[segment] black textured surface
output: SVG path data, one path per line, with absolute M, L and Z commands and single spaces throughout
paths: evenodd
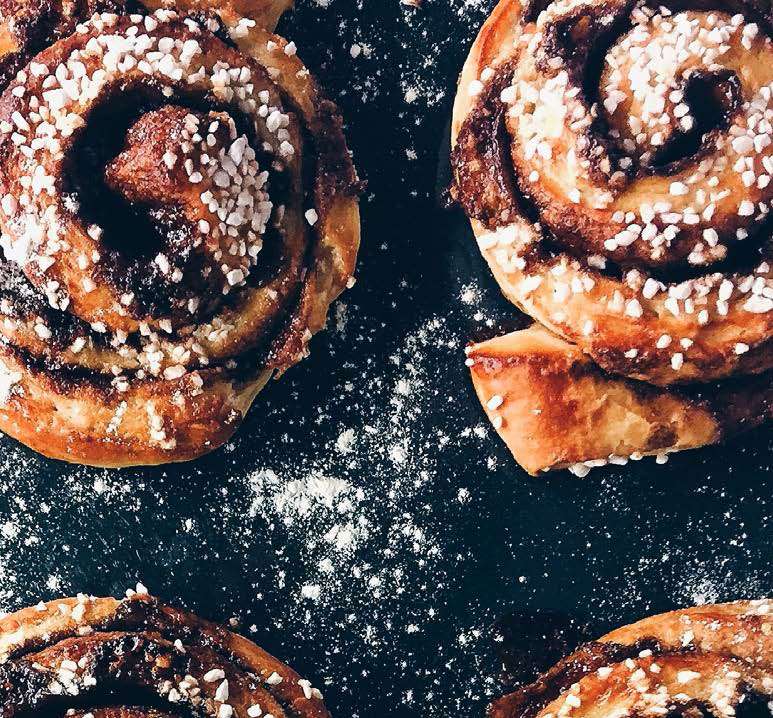
M 520 471 L 486 423 L 469 384 L 462 348 L 467 341 L 499 333 L 519 321 L 489 278 L 460 214 L 438 208 L 436 177 L 456 76 L 472 39 L 492 3 L 481 0 L 426 0 L 419 10 L 400 5 L 398 0 L 302 0 L 281 26 L 344 110 L 357 163 L 370 186 L 363 202 L 363 242 L 358 282 L 331 319 L 331 329 L 312 343 L 312 357 L 265 391 L 232 445 L 196 463 L 179 467 L 115 472 L 88 470 L 47 462 L 5 438 L 0 461 L 0 603 L 8 609 L 75 591 L 120 594 L 140 578 L 154 593 L 220 621 L 236 614 L 260 644 L 285 659 L 322 689 L 335 717 L 481 716 L 485 703 L 513 678 L 527 678 L 583 638 L 647 614 L 691 603 L 759 596 L 771 592 L 771 432 L 764 429 L 724 447 L 674 456 L 665 467 L 650 461 L 595 471 L 582 481 L 565 474 L 535 481 Z M 372 50 L 352 57 L 355 42 Z

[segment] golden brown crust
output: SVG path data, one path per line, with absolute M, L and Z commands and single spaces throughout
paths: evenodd
M 756 426 L 773 417 L 773 390 L 770 377 L 765 375 L 737 384 L 683 391 L 658 387 L 604 373 L 578 348 L 537 325 L 468 347 L 467 353 L 473 382 L 479 399 L 493 425 L 520 464 L 533 476 L 549 469 L 569 468 L 583 476 L 591 466 L 607 463 L 625 463 L 630 456 L 657 455 L 714 444 L 733 433 Z
M 579 718 L 583 715 L 655 716 L 689 714 L 691 709 L 702 707 L 711 715 L 731 717 L 740 702 L 764 704 L 770 700 L 773 668 L 773 622 L 770 601 L 762 600 L 703 606 L 671 612 L 648 618 L 610 633 L 595 642 L 586 645 L 556 665 L 535 682 L 495 702 L 490 709 L 490 718 L 544 718 L 549 715 Z
M 150 379 L 134 382 L 124 391 L 117 391 L 109 382 L 66 372 L 36 367 L 10 348 L 0 345 L 0 425 L 5 433 L 45 456 L 65 461 L 103 467 L 120 467 L 128 465 L 154 465 L 191 460 L 222 445 L 233 436 L 257 395 L 271 377 L 270 369 L 258 374 L 232 371 L 223 368 L 200 370 L 163 383 Z
M 107 696 L 117 710 L 121 695 L 131 700 L 132 716 L 155 715 L 154 706 L 143 707 L 140 698 L 143 694 L 169 701 L 170 711 L 178 707 L 224 715 L 220 705 L 230 706 L 235 716 L 253 715 L 260 705 L 260 715 L 271 714 L 278 718 L 330 718 L 318 690 L 292 670 L 247 639 L 192 614 L 162 604 L 145 594 L 134 593 L 124 601 L 83 596 L 53 601 L 10 614 L 0 622 L 0 680 L 3 686 L 3 708 L 10 713 L 58 704 L 61 694 L 78 693 L 78 706 L 102 706 Z
M 1 103 L 0 150 L 3 244 L 7 259 L 0 268 L 0 337 L 5 343 L 0 428 L 49 456 L 82 463 L 115 466 L 188 460 L 218 447 L 232 435 L 255 396 L 273 373 L 281 373 L 306 355 L 309 338 L 323 327 L 330 304 L 352 281 L 359 242 L 358 183 L 334 104 L 327 101 L 289 43 L 252 23 L 226 21 L 235 48 L 222 41 L 219 23 L 161 9 L 152 16 L 99 14 L 37 56 L 6 90 Z M 127 60 L 117 64 L 102 33 L 121 38 Z M 67 411 L 53 411 L 65 395 L 65 386 Z M 240 4 L 217 7 L 225 15 Z M 48 68 L 64 68 L 56 78 Z
M 468 214 L 481 251 L 504 294 L 516 306 L 562 339 L 568 365 L 585 367 L 584 354 L 606 373 L 585 371 L 578 387 L 551 371 L 528 379 L 528 358 L 516 340 L 509 347 L 521 371 L 510 370 L 509 381 L 535 381 L 534 400 L 563 391 L 573 399 L 556 404 L 555 427 L 510 406 L 512 425 L 500 431 L 518 460 L 532 473 L 575 461 L 596 461 L 626 455 L 704 445 L 768 419 L 773 361 L 773 253 L 766 228 L 741 251 L 739 240 L 758 231 L 758 216 L 744 218 L 746 200 L 767 216 L 768 179 L 745 189 L 739 176 L 728 169 L 733 151 L 748 151 L 740 136 L 758 88 L 766 83 L 771 63 L 748 64 L 744 51 L 759 59 L 772 51 L 769 39 L 754 25 L 742 41 L 744 22 L 728 16 L 688 12 L 671 23 L 629 3 L 602 4 L 587 0 L 530 5 L 513 0 L 501 0 L 482 28 L 461 74 L 452 123 L 453 193 Z M 630 67 L 649 31 L 659 43 L 670 32 L 705 32 L 689 48 L 701 47 L 708 25 L 728 24 L 724 75 L 714 81 L 729 93 L 726 115 L 690 155 L 660 170 L 638 148 L 625 165 L 620 163 L 632 146 L 648 148 L 656 132 L 643 121 L 641 134 L 629 139 L 626 118 L 646 117 L 645 93 L 657 92 L 640 79 L 650 68 Z M 706 77 L 695 58 L 673 71 L 693 78 L 667 96 L 659 131 L 668 136 L 680 134 L 679 115 L 696 109 L 677 99 Z M 725 420 L 720 427 L 712 412 L 684 398 L 701 393 L 697 385 L 728 380 L 721 395 L 737 425 Z M 598 107 L 589 108 L 585 79 L 594 43 L 607 51 Z M 696 194 L 704 201 L 719 181 L 723 195 L 696 220 L 683 205 Z M 618 409 L 589 414 L 588 402 L 618 394 L 625 387 Z M 766 139 L 759 136 L 748 168 L 768 164 Z M 684 220 L 672 238 L 658 235 L 674 215 Z M 643 228 L 645 214 L 656 239 L 628 241 Z M 710 238 L 712 252 L 698 257 L 696 247 L 704 236 Z M 753 403 L 753 418 L 737 408 L 749 397 L 764 398 Z M 615 376 L 647 382 L 665 388 L 652 392 Z M 633 408 L 631 425 L 619 418 L 625 404 Z M 478 390 L 493 377 L 473 372 Z M 567 435 L 567 446 L 561 450 L 559 432 Z M 706 166 L 722 176 L 705 178 Z M 592 118 L 609 111 L 604 123 Z M 626 151 L 614 144 L 626 138 Z

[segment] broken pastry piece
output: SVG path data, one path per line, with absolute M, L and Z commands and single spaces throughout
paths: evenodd
M 773 404 L 770 399 L 771 378 L 768 373 L 739 381 L 728 381 L 700 387 L 664 388 L 606 373 L 578 348 L 537 325 L 467 347 L 468 364 L 476 392 L 492 424 L 520 465 L 533 475 L 553 469 L 567 468 L 582 477 L 593 467 L 609 463 L 622 464 L 651 454 L 663 459 L 667 453 L 709 445 L 773 419 Z
M 124 600 L 83 595 L 38 604 L 6 615 L 0 620 L 0 678 L 2 682 L 0 705 L 6 713 L 33 716 L 54 713 L 85 718 L 155 718 L 188 715 L 261 718 L 330 718 L 319 690 L 295 671 L 247 639 L 224 627 L 151 598 L 142 585 L 128 592 Z

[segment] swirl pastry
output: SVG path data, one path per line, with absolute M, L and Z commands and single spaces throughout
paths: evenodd
M 83 596 L 44 603 L 10 614 L 0 622 L 0 702 L 4 716 L 56 713 L 93 718 L 143 717 L 168 718 L 179 715 L 206 715 L 224 718 L 329 718 L 320 691 L 292 670 L 248 640 L 216 624 L 205 621 L 192 614 L 162 604 L 144 594 L 129 592 L 133 595 L 123 601 Z
M 733 4 L 732 9 L 657 7 L 631 1 L 563 0 L 540 4 L 501 0 L 479 35 L 464 68 L 454 110 L 453 135 L 454 195 L 470 217 L 478 244 L 505 296 L 538 323 L 538 327 L 470 347 L 468 359 L 475 385 L 495 425 L 520 462 L 530 473 L 574 465 L 583 474 L 589 465 L 704 445 L 769 420 L 773 411 L 773 265 L 769 214 L 773 195 L 773 43 L 770 36 L 770 11 L 750 2 Z
M 610 633 L 597 641 L 585 645 L 545 673 L 540 679 L 497 701 L 491 707 L 490 718 L 577 718 L 594 715 L 635 716 L 645 718 L 660 718 L 664 716 L 707 716 L 724 717 L 769 715 L 769 705 L 773 692 L 773 604 L 768 600 L 709 605 L 676 611 L 648 618 Z
M 0 429 L 48 456 L 102 467 L 189 460 L 217 447 L 233 434 L 256 395 L 274 372 L 280 373 L 306 355 L 308 341 L 324 324 L 328 306 L 352 280 L 359 239 L 358 185 L 337 112 L 294 53 L 296 47 L 237 14 L 244 1 L 215 5 L 221 15 L 207 12 L 205 2 L 187 2 L 188 13 L 166 9 L 96 13 L 79 22 L 65 13 L 51 38 L 60 37 L 16 70 L 0 101 L 0 240 L 5 256 L 0 271 Z M 258 2 L 258 10 L 283 6 Z

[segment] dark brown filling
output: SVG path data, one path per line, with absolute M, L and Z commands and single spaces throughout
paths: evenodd
M 517 57 L 498 66 L 463 123 L 451 154 L 453 178 L 450 194 L 470 218 L 480 221 L 487 229 L 492 230 L 511 224 L 519 215 L 533 223 L 540 233 L 540 243 L 530 248 L 527 261 L 537 262 L 567 253 L 584 263 L 588 257 L 581 247 L 554 234 L 543 223 L 538 226 L 540 211 L 529 198 L 528 183 L 524 184 L 513 167 L 510 151 L 511 138 L 505 126 L 505 107 L 500 98 L 502 90 L 510 85 Z M 739 242 L 723 261 L 712 265 L 712 271 L 724 273 L 746 272 L 761 261 L 766 243 L 773 229 L 773 216 L 768 216 L 755 233 L 751 241 Z M 726 87 L 736 85 L 732 78 L 699 76 L 691 86 L 696 99 L 716 92 L 714 105 L 706 100 L 706 123 L 717 121 Z M 666 284 L 675 284 L 705 274 L 705 268 L 685 264 L 649 269 L 652 276 Z M 710 142 L 715 129 L 706 135 L 688 134 L 663 151 L 676 158 L 672 164 L 678 165 L 685 161 L 681 156 L 688 146 Z M 604 273 L 612 278 L 620 278 L 626 270 L 637 265 L 623 266 L 608 258 Z M 665 163 L 657 170 L 666 174 L 671 171 Z
M 762 695 L 748 688 L 741 695 L 735 710 L 735 718 L 770 718 L 771 710 L 769 706 L 770 697 Z M 724 718 L 724 716 L 714 711 L 711 705 L 704 701 L 693 700 L 674 706 L 663 718 Z
M 129 601 L 121 603 L 115 615 L 88 636 L 53 635 L 16 653 L 0 667 L 0 714 L 7 718 L 26 718 L 30 716 L 45 718 L 84 718 L 85 713 L 94 713 L 94 718 L 202 718 L 212 715 L 212 700 L 202 703 L 186 697 L 182 689 L 178 700 L 170 703 L 168 687 L 178 688 L 179 682 L 189 675 L 197 680 L 203 696 L 213 693 L 220 681 L 207 683 L 204 679 L 205 674 L 216 667 L 223 670 L 229 683 L 232 703 L 239 690 L 262 693 L 264 713 L 272 711 L 268 696 L 282 708 L 275 715 L 291 717 L 306 715 L 290 705 L 253 673 L 254 667 L 245 664 L 228 647 L 232 637 L 222 626 L 202 621 L 191 614 L 160 605 L 154 599 L 149 601 Z M 90 675 L 96 679 L 95 685 L 85 685 L 77 680 L 78 691 L 74 694 L 67 692 L 67 682 L 57 675 L 63 659 L 80 664 L 76 676 Z M 182 651 L 172 645 L 178 638 L 184 646 Z M 42 671 L 35 663 L 47 666 Z M 54 683 L 64 685 L 62 692 Z
M 491 707 L 490 718 L 533 718 L 550 703 L 584 677 L 602 667 L 620 663 L 628 659 L 636 659 L 643 650 L 650 650 L 654 656 L 681 654 L 696 652 L 691 648 L 674 650 L 659 643 L 656 639 L 644 637 L 630 645 L 596 642 L 590 642 L 581 646 L 575 653 L 559 662 L 536 681 L 494 702 Z M 771 696 L 759 694 L 749 688 L 743 691 L 736 708 L 736 718 L 768 718 L 770 714 L 769 703 Z M 673 706 L 667 718 L 723 718 L 714 714 L 706 702 L 690 701 Z
M 216 262 L 209 262 L 196 247 L 201 238 L 197 228 L 185 219 L 184 207 L 175 201 L 176 188 L 164 182 L 158 166 L 165 151 L 177 151 L 181 140 L 170 132 L 169 126 L 190 112 L 204 121 L 207 112 L 224 113 L 234 121 L 238 134 L 247 136 L 256 152 L 260 166 L 269 171 L 268 192 L 276 208 L 287 193 L 287 180 L 283 171 L 277 171 L 271 157 L 262 149 L 249 119 L 236 108 L 218 103 L 212 97 L 180 92 L 172 99 L 165 98 L 153 87 L 139 85 L 135 87 L 116 87 L 98 101 L 70 154 L 62 176 L 61 193 L 69 198 L 65 205 L 75 209 L 76 220 L 85 228 L 94 223 L 102 229 L 103 260 L 95 267 L 100 281 L 109 283 L 122 292 L 135 294 L 134 316 L 176 317 L 176 323 L 190 322 L 192 318 L 186 307 L 188 299 L 195 298 L 202 303 L 196 317 L 205 318 L 222 304 L 220 269 Z M 166 254 L 183 273 L 184 282 L 175 282 L 153 262 L 159 252 Z M 268 276 L 260 256 L 257 276 L 252 279 L 253 286 Z M 269 240 L 263 245 L 277 253 Z
M 33 667 L 32 661 L 24 659 L 15 660 L 0 667 L 0 685 L 3 696 L 2 708 L 4 715 L 17 717 L 32 716 L 60 716 L 69 708 L 82 709 L 101 708 L 118 705 L 142 706 L 142 714 L 161 712 L 171 705 L 166 695 L 160 694 L 158 689 L 166 680 L 175 685 L 186 675 L 192 675 L 200 680 L 208 668 L 201 663 L 201 652 L 189 647 L 182 654 L 154 640 L 150 635 L 134 634 L 111 637 L 106 640 L 98 635 L 95 640 L 83 639 L 80 645 L 69 646 L 62 654 L 62 659 L 74 660 L 85 659 L 85 666 L 82 672 L 97 678 L 94 686 L 78 684 L 78 695 L 67 695 L 67 682 L 59 679 L 56 670 L 41 671 Z M 175 705 L 175 716 L 206 716 L 206 712 L 183 697 Z M 55 684 L 65 685 L 61 693 Z
M 189 666 L 178 660 L 169 671 L 154 670 L 147 661 L 158 658 L 162 652 L 152 642 L 134 637 L 123 637 L 109 642 L 93 650 L 89 656 L 88 671 L 97 678 L 97 686 L 91 689 L 80 689 L 77 695 L 62 695 L 51 691 L 51 683 L 56 680 L 56 672 L 36 670 L 28 661 L 18 661 L 0 667 L 0 688 L 3 694 L 2 712 L 4 716 L 19 718 L 34 716 L 41 718 L 59 718 L 70 715 L 71 709 L 76 716 L 99 712 L 102 716 L 115 718 L 116 708 L 123 705 L 134 707 L 127 713 L 136 717 L 173 716 L 181 718 L 202 717 L 206 714 L 183 702 L 178 702 L 174 713 L 167 713 L 170 703 L 154 689 L 154 681 L 160 682 L 174 677 L 176 671 L 188 671 Z
M 511 83 L 517 57 L 498 67 L 493 77 L 489 80 L 463 125 L 451 154 L 451 161 L 454 178 L 450 191 L 453 199 L 460 204 L 468 216 L 479 221 L 489 229 L 509 225 L 520 212 L 536 218 L 536 208 L 529 207 L 517 186 L 509 149 L 509 138 L 504 121 L 505 106 L 500 99 L 501 92 Z
M 690 162 L 698 161 L 711 151 L 720 132 L 727 127 L 733 114 L 740 108 L 742 98 L 740 81 L 736 74 L 726 70 L 712 72 L 695 72 L 687 80 L 683 88 L 686 103 L 691 109 L 691 114 L 695 121 L 694 127 L 688 131 L 677 131 L 662 148 L 653 154 L 651 164 L 640 168 L 641 174 L 653 174 L 658 173 L 665 176 L 681 171 Z

